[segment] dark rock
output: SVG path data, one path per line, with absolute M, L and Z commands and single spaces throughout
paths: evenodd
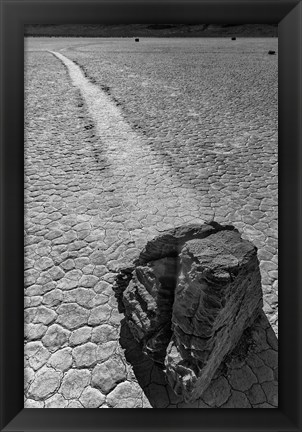
M 133 266 L 121 269 L 115 280 L 114 289 L 119 305 L 120 313 L 125 310 L 123 302 L 123 293 L 132 278 L 134 270 L 136 266 L 143 266 L 152 261 L 167 257 L 177 257 L 182 247 L 186 241 L 196 238 L 202 238 L 206 237 L 212 233 L 216 232 L 220 229 L 235 229 L 230 226 L 221 226 L 213 222 L 214 223 L 201 225 L 193 224 L 190 225 L 177 227 L 166 231 L 161 235 L 147 242 L 138 259 L 133 264 Z
M 236 37 L 232 37 L 232 40 L 236 40 Z
M 129 267 L 131 268 L 124 268 L 120 270 L 120 271 L 116 277 L 115 282 L 113 287 L 118 303 L 118 308 L 120 313 L 124 312 L 126 310 L 125 309 L 123 301 L 123 293 L 129 284 L 131 280 L 133 275 L 134 267 Z
M 275 51 L 271 50 L 270 51 L 269 49 L 268 54 L 273 55 L 275 54 Z
M 135 38 L 135 42 L 139 42 L 139 38 Z
M 262 305 L 262 297 L 261 280 L 256 249 L 250 242 L 242 240 L 238 232 L 234 231 L 221 231 L 201 240 L 191 240 L 185 244 L 180 254 L 180 271 L 175 292 L 172 318 L 173 328 L 173 335 L 167 350 L 167 355 L 165 361 L 166 371 L 169 382 L 176 392 L 184 394 L 186 400 L 193 400 L 200 396 L 209 384 L 215 372 L 227 354 L 234 349 L 245 329 L 251 325 L 260 312 Z
M 213 233 L 223 230 L 234 230 L 234 226 L 222 226 L 217 223 L 213 222 L 211 223 L 202 225 L 192 224 L 190 225 L 177 227 L 166 231 L 164 233 L 148 242 L 139 257 L 137 264 L 144 264 L 152 260 L 156 260 L 168 256 L 178 256 L 185 242 L 194 239 L 201 239 L 206 237 Z
M 164 368 L 169 383 L 177 395 L 181 394 L 187 402 L 195 401 L 206 390 L 219 366 L 225 358 L 236 346 L 245 329 L 251 325 L 259 314 L 263 305 L 262 298 L 261 280 L 256 248 L 249 241 L 243 240 L 237 230 L 230 226 L 223 226 L 214 223 L 179 227 L 168 231 L 148 243 L 131 269 L 122 270 L 116 279 L 115 288 L 116 294 L 122 304 L 129 327 L 136 340 L 141 343 L 144 352 Z
M 158 260 L 149 262 L 148 265 L 135 267 L 132 279 L 123 294 L 123 301 L 125 308 L 125 315 L 127 319 L 129 327 L 136 340 L 144 342 L 144 351 L 155 361 L 163 364 L 166 353 L 166 348 L 172 336 L 171 327 L 172 308 L 174 299 L 174 291 L 176 283 L 177 267 L 177 258 L 173 257 L 168 257 Z

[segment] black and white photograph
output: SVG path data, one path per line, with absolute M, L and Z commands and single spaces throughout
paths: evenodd
M 24 408 L 278 408 L 278 24 L 195 24 L 25 24 L 24 32 Z

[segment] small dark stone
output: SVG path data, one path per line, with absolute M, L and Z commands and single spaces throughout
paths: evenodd
M 139 38 L 135 38 L 135 42 L 139 42 Z
M 269 49 L 268 54 L 273 55 L 275 54 L 275 51 L 271 50 L 270 51 Z
M 236 40 L 236 37 L 232 37 L 232 40 Z

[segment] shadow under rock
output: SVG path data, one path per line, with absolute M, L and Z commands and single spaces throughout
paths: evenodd
M 143 390 L 152 408 L 165 408 L 172 404 L 168 395 L 171 391 L 173 399 L 174 392 L 170 389 L 167 389 L 168 386 L 165 375 L 162 369 L 155 364 L 147 355 L 142 352 L 142 345 L 136 341 L 131 332 L 125 318 L 121 321 L 120 344 L 125 351 L 125 355 L 127 362 L 131 364 L 138 383 Z M 182 399 L 175 395 L 174 398 L 179 401 Z
M 142 346 L 134 338 L 125 319 L 121 322 L 120 341 L 121 346 L 125 351 L 126 360 L 132 365 L 135 376 L 150 403 L 152 408 L 276 408 L 278 404 L 278 342 L 275 334 L 265 314 L 262 312 L 251 327 L 245 330 L 239 342 L 232 353 L 228 355 L 220 366 L 210 384 L 200 399 L 192 403 L 185 403 L 182 397 L 175 394 L 167 382 L 164 371 L 142 352 Z

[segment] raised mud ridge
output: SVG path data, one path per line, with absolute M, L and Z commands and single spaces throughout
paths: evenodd
M 120 271 L 114 287 L 120 308 L 124 313 L 133 336 L 142 344 L 144 352 L 164 369 L 168 382 L 176 394 L 183 396 L 186 402 L 194 401 L 203 394 L 225 357 L 232 352 L 244 332 L 255 320 L 261 311 L 263 305 L 260 273 L 256 247 L 248 241 L 242 239 L 238 231 L 232 226 L 223 226 L 213 222 L 208 224 L 183 226 L 167 231 L 146 244 L 138 259 L 134 263 L 132 267 Z

